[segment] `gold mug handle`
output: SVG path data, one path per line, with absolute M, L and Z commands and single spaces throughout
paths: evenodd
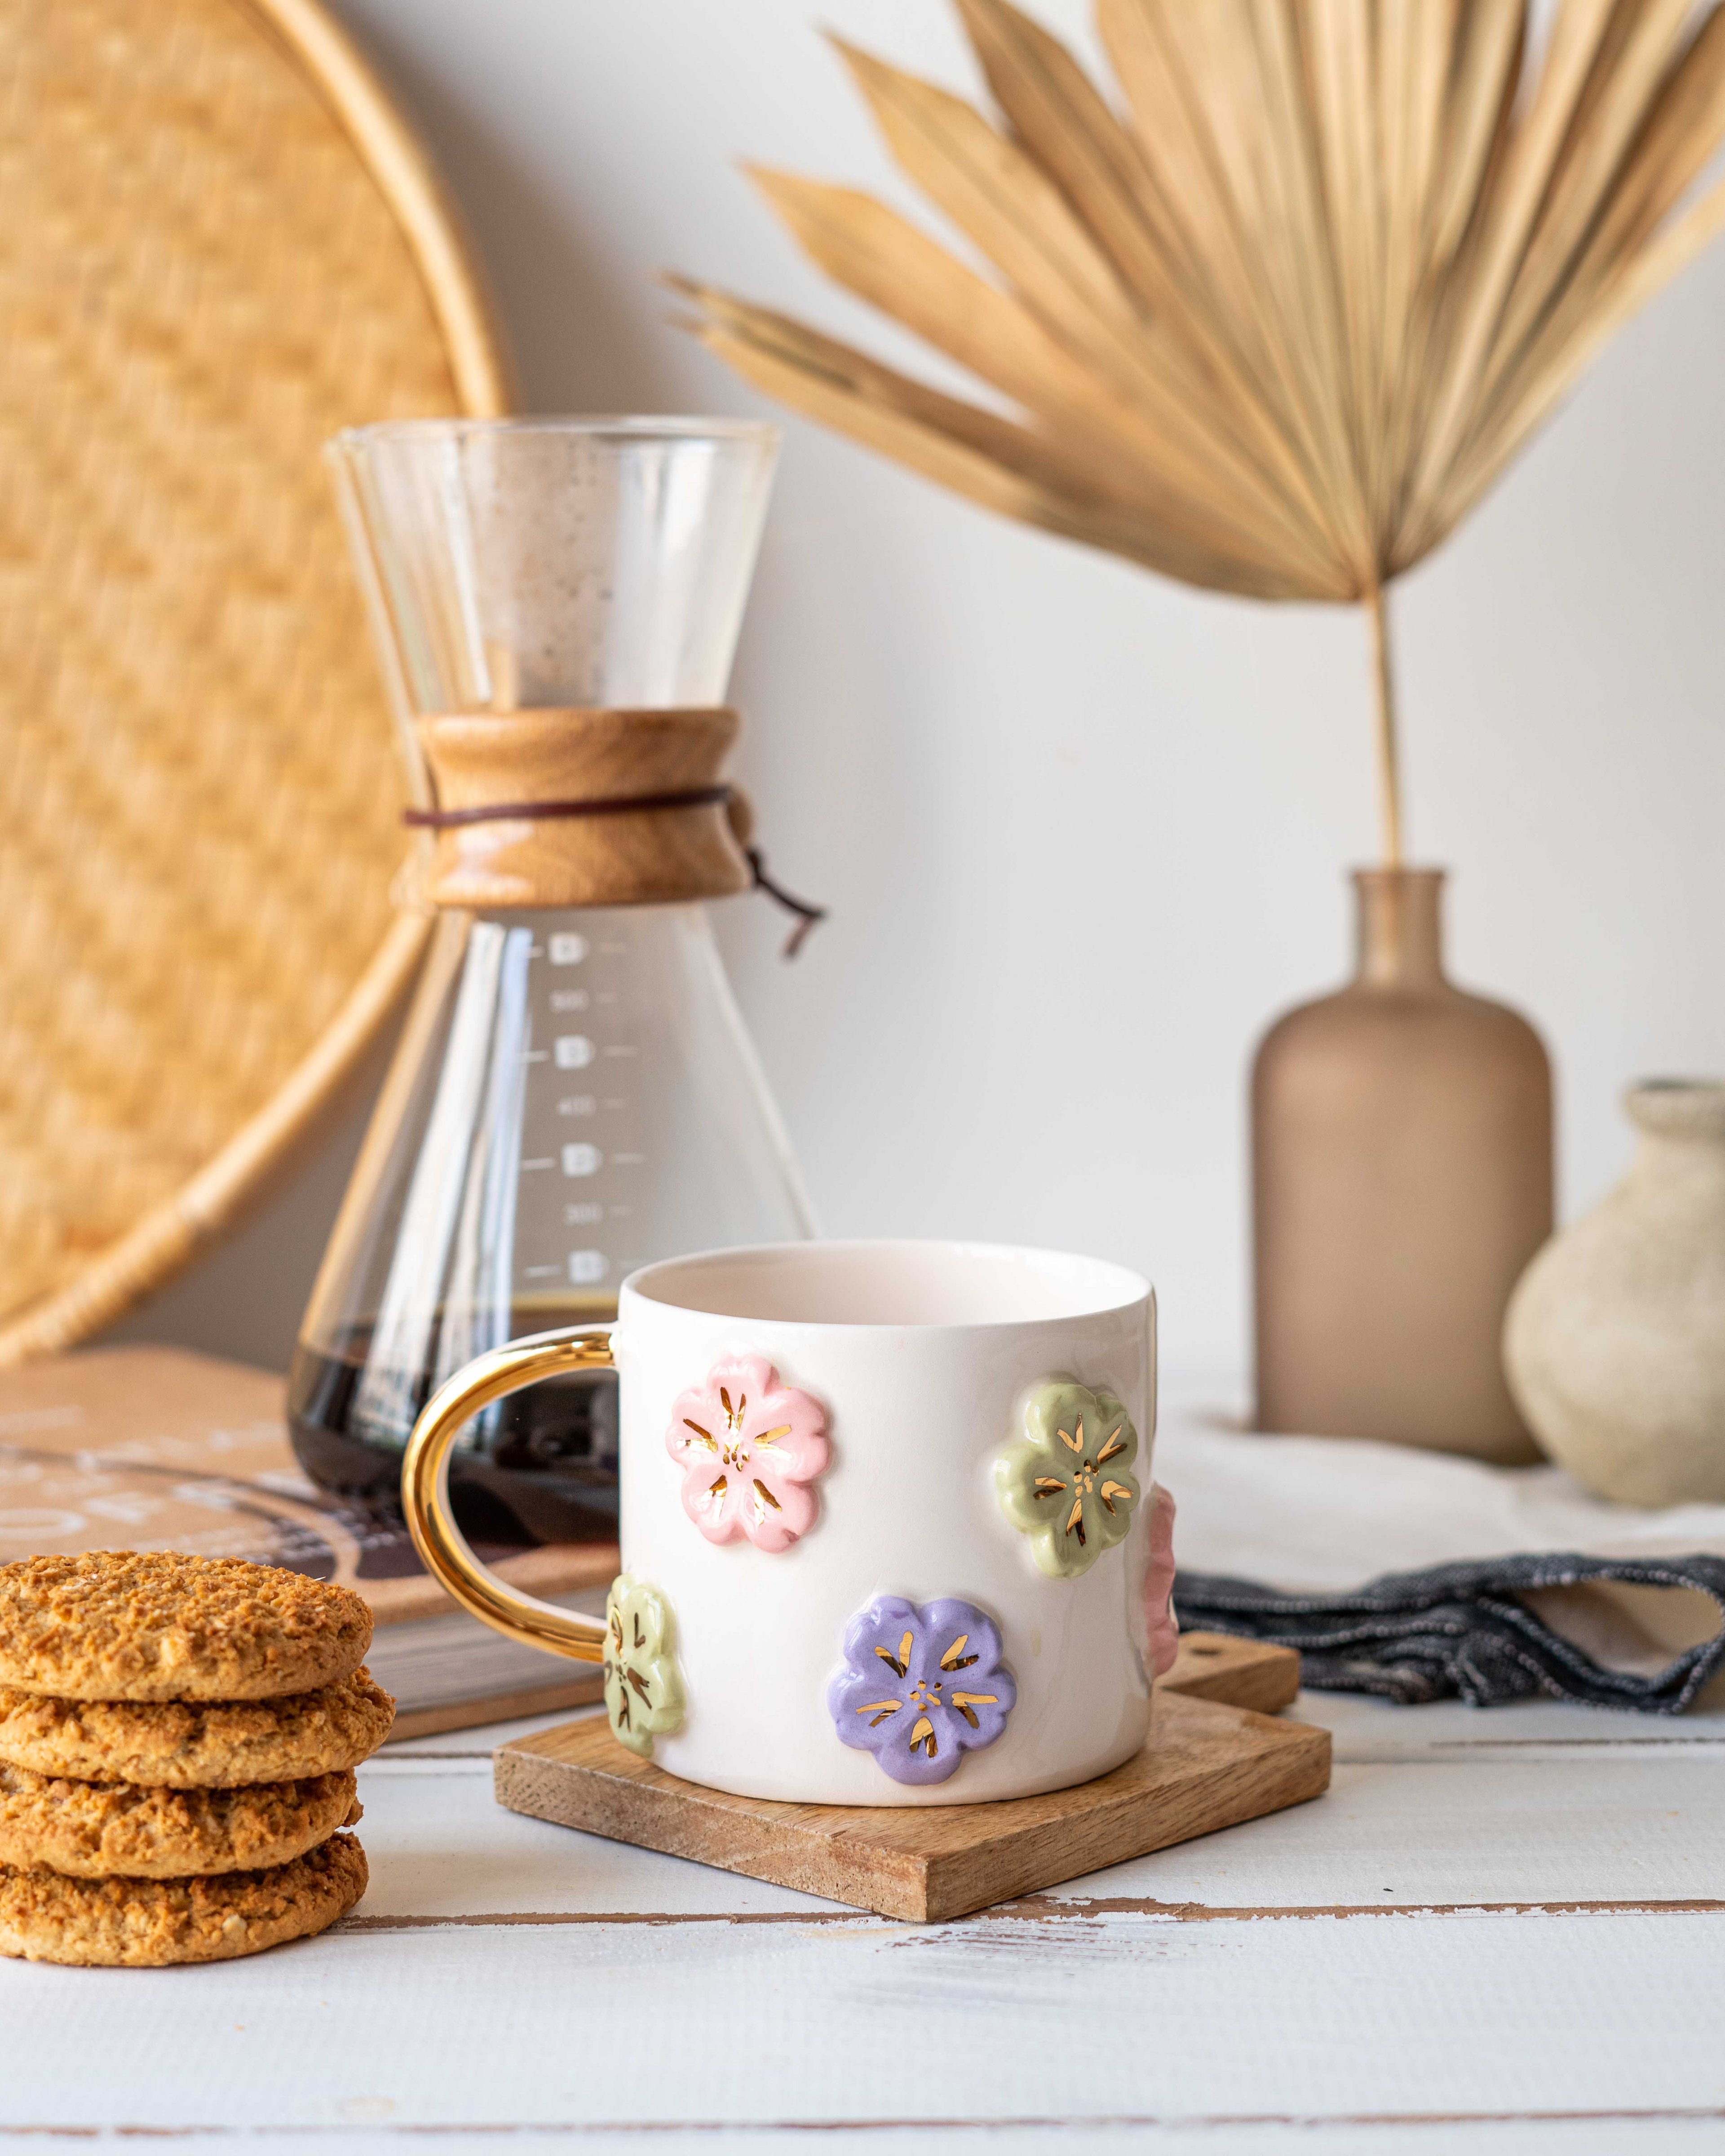
M 480 1356 L 451 1377 L 429 1401 L 413 1428 L 404 1456 L 401 1489 L 403 1505 L 413 1543 L 428 1571 L 470 1614 L 513 1640 L 583 1662 L 601 1661 L 606 1631 L 604 1620 L 564 1609 L 509 1588 L 479 1561 L 453 1518 L 449 1496 L 449 1458 L 456 1437 L 468 1422 L 487 1406 L 542 1378 L 584 1370 L 614 1368 L 609 1326 L 594 1326 L 528 1337 Z

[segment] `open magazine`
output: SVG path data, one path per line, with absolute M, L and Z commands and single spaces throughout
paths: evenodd
M 514 1644 L 459 1609 L 424 1570 L 404 1529 L 377 1522 L 320 1493 L 299 1469 L 288 1438 L 280 1376 L 175 1348 L 119 1347 L 80 1351 L 0 1373 L 0 1564 L 33 1554 L 125 1548 L 249 1558 L 337 1582 L 359 1591 L 372 1607 L 377 1628 L 367 1662 L 375 1679 L 398 1699 L 396 1738 L 558 1709 L 599 1697 L 598 1671 Z M 521 1589 L 570 1607 L 598 1610 L 617 1567 L 616 1547 L 608 1543 L 506 1551 L 480 1544 L 478 1553 Z

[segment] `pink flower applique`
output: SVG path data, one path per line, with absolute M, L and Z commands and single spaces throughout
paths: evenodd
M 764 1552 L 780 1553 L 809 1529 L 818 1503 L 809 1485 L 829 1463 L 825 1409 L 813 1395 L 779 1383 L 775 1368 L 762 1357 L 743 1355 L 716 1362 L 701 1384 L 678 1396 L 665 1437 L 667 1450 L 685 1471 L 681 1495 L 685 1510 L 704 1536 L 716 1544 L 745 1535 Z
M 1178 1654 L 1178 1623 L 1171 1599 L 1176 1569 L 1173 1548 L 1174 1499 L 1161 1485 L 1153 1485 L 1149 1564 L 1146 1583 L 1146 1610 L 1148 1652 L 1154 1676 L 1160 1676 L 1171 1669 Z

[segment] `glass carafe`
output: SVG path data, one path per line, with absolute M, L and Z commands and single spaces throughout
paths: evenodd
M 723 890 L 747 883 L 719 784 L 636 796 L 629 815 L 590 814 L 592 802 L 539 803 L 520 821 L 443 810 L 421 747 L 450 716 L 537 726 L 542 747 L 593 721 L 652 726 L 659 712 L 736 723 L 717 707 L 725 689 L 764 516 L 777 439 L 767 427 L 658 420 L 421 422 L 352 430 L 331 446 L 338 487 L 385 667 L 407 738 L 418 818 L 454 827 L 441 882 L 429 853 L 418 871 L 440 903 L 426 965 L 306 1313 L 290 1383 L 290 1422 L 300 1463 L 324 1488 L 386 1512 L 396 1507 L 403 1447 L 429 1393 L 470 1358 L 514 1337 L 614 1315 L 618 1283 L 639 1263 L 685 1250 L 809 1235 L 813 1225 L 788 1142 L 723 972 L 703 902 L 459 905 L 465 846 L 494 886 L 496 844 L 543 842 L 599 860 L 577 880 L 606 896 L 608 849 L 637 834 L 633 891 L 655 887 L 654 865 L 689 831 Z M 614 1377 L 598 1372 L 520 1394 L 475 1419 L 454 1457 L 451 1493 L 465 1531 L 487 1542 L 609 1537 L 616 1510 Z

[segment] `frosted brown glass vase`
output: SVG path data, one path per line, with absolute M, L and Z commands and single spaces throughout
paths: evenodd
M 1549 1063 L 1538 1034 L 1513 1010 L 1456 988 L 1443 971 L 1440 870 L 1357 870 L 1358 967 L 1343 990 L 1285 1014 L 1258 1050 L 1252 1087 L 1257 1427 L 1268 1431 L 1377 1438 L 1512 1463 L 1538 1456 L 1505 1382 L 1499 1349 L 1506 1306 L 1518 1276 L 1553 1228 L 1553 1117 Z

